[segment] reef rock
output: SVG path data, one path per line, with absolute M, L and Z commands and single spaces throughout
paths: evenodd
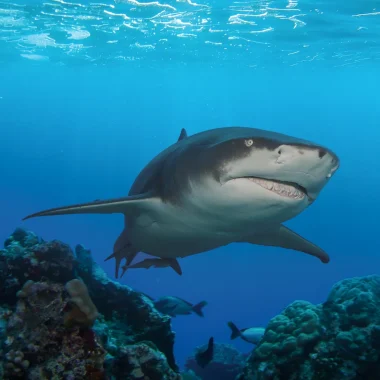
M 114 360 L 110 361 L 108 373 L 112 374 L 116 378 L 132 380 L 150 379 L 151 380 L 182 380 L 181 375 L 172 371 L 172 369 L 168 366 L 167 361 L 164 355 L 158 351 L 156 347 L 149 342 L 148 342 L 127 346 L 120 350 Z
M 6 330 L 7 339 L 4 344 L 5 352 L 4 379 L 18 378 L 37 379 L 84 379 L 97 376 L 100 380 L 105 377 L 103 366 L 106 352 L 90 328 L 93 321 L 88 318 L 84 318 L 77 312 L 72 310 L 68 306 L 72 299 L 67 293 L 63 285 L 46 281 L 42 282 L 36 282 L 29 280 L 18 293 L 18 300 L 15 310 L 9 317 Z M 70 314 L 71 328 L 66 328 L 64 321 Z M 86 304 L 82 302 L 82 309 L 88 308 Z M 83 324 L 83 320 L 88 321 L 87 327 Z
M 0 378 L 5 379 L 121 379 L 142 379 L 147 380 L 164 379 L 180 379 L 173 356 L 174 334 L 171 330 L 169 317 L 160 314 L 146 296 L 109 279 L 104 272 L 92 259 L 90 251 L 78 244 L 74 254 L 69 246 L 58 241 L 45 242 L 32 233 L 18 228 L 6 241 L 0 253 Z
M 334 285 L 325 303 L 316 306 L 305 301 L 297 301 L 288 306 L 281 314 L 275 317 L 269 322 L 263 339 L 251 355 L 243 372 L 238 380 L 266 379 L 277 380 L 352 380 L 357 379 L 376 380 L 380 379 L 380 276 L 373 275 L 360 278 L 345 279 Z
M 187 359 L 185 366 L 187 371 L 189 372 L 188 376 L 190 379 L 193 374 L 204 380 L 235 380 L 236 376 L 241 372 L 245 364 L 246 357 L 232 346 L 231 345 L 215 343 L 214 346 L 214 355 L 213 359 L 205 368 L 201 368 L 197 363 L 195 359 L 195 354 Z M 199 347 L 195 350 L 203 350 L 207 349 L 207 345 Z

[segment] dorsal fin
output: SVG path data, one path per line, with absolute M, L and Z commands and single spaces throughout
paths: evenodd
M 182 127 L 180 135 L 178 139 L 178 141 L 180 141 L 186 138 L 187 138 L 187 133 L 185 129 L 183 128 Z

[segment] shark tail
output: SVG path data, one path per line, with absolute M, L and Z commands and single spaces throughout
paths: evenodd
M 231 333 L 230 339 L 233 340 L 240 336 L 241 334 L 240 330 L 237 327 L 232 321 L 228 322 L 228 326 L 229 326 L 232 332 Z
M 203 307 L 207 305 L 207 303 L 206 301 L 202 301 L 192 307 L 193 312 L 199 316 L 202 317 L 204 317 L 203 311 Z

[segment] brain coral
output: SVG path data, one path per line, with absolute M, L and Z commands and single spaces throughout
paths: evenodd
M 380 276 L 374 275 L 343 280 L 334 285 L 325 303 L 317 306 L 305 301 L 297 301 L 288 306 L 281 314 L 273 318 L 269 323 L 262 341 L 251 355 L 243 372 L 239 377 L 240 380 L 258 379 L 285 380 L 339 380 L 346 379 L 353 380 L 357 379 L 378 380 L 380 372 Z

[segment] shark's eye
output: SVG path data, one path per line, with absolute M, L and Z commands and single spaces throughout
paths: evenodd
M 249 147 L 253 145 L 253 140 L 252 139 L 249 139 L 245 140 L 245 144 L 248 148 Z

